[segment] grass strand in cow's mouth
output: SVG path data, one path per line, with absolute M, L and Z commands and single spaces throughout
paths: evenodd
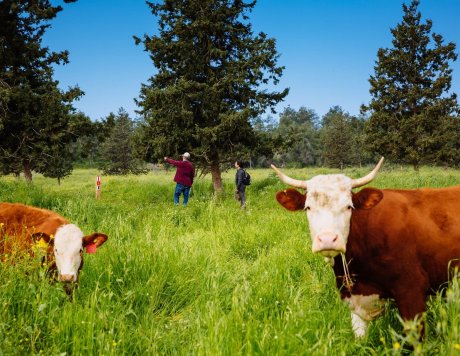
M 343 279 L 343 284 L 346 289 L 351 293 L 351 291 L 353 287 L 354 284 L 350 274 L 348 264 L 352 262 L 351 261 L 347 262 L 346 260 L 345 253 L 340 253 L 341 257 L 344 274 Z

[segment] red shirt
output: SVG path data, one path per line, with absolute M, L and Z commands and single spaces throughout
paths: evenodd
M 178 161 L 167 158 L 166 161 L 171 164 L 177 167 L 176 173 L 174 179 L 175 182 L 190 187 L 192 186 L 195 173 L 194 167 L 192 163 L 188 161 Z

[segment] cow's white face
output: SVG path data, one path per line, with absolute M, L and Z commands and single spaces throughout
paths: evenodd
M 374 169 L 366 176 L 356 179 L 352 179 L 342 174 L 320 175 L 314 177 L 307 181 L 294 179 L 286 175 L 273 165 L 271 166 L 283 182 L 293 187 L 305 190 L 306 194 L 290 188 L 276 193 L 276 199 L 282 206 L 291 211 L 306 210 L 313 242 L 312 247 L 313 252 L 322 254 L 328 260 L 346 251 L 346 246 L 350 230 L 351 217 L 353 209 L 371 209 L 383 199 L 383 193 L 379 189 L 366 188 L 357 193 L 352 193 L 352 189 L 363 186 L 373 180 L 383 162 L 383 156 Z
M 58 229 L 54 238 L 54 253 L 59 281 L 64 282 L 77 282 L 79 270 L 82 264 L 83 244 L 83 232 L 75 225 L 70 224 L 62 226 Z
M 338 254 L 345 251 L 350 228 L 350 223 L 353 206 L 352 199 L 352 179 L 343 175 L 319 175 L 307 181 L 308 191 L 305 202 L 305 208 L 309 223 L 310 231 L 312 238 L 312 252 L 319 253 L 326 257 L 334 257 Z

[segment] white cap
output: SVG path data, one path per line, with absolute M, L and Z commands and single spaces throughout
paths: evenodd
M 187 160 L 190 159 L 190 153 L 186 152 L 181 156 L 183 157 L 187 159 Z

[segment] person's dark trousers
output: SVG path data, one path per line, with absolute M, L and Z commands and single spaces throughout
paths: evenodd
M 240 199 L 240 207 L 244 209 L 246 207 L 246 203 L 245 188 L 247 187 L 243 186 L 241 190 L 239 191 Z

